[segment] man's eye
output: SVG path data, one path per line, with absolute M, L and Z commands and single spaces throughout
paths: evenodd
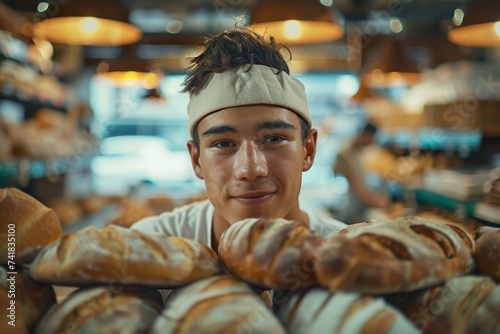
M 278 136 L 270 136 L 266 138 L 266 141 L 272 143 L 279 143 L 284 141 L 284 139 L 282 137 Z
M 229 141 L 220 141 L 216 143 L 215 144 L 214 146 L 218 148 L 225 148 L 233 146 L 231 145 L 233 144 Z

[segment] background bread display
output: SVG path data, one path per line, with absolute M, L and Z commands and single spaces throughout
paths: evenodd
M 422 333 L 433 334 L 453 333 L 460 334 L 487 333 L 500 333 L 500 287 L 488 277 L 469 275 L 450 279 L 444 284 L 398 296 L 393 296 L 389 301 L 402 310 Z
M 276 312 L 289 334 L 330 333 L 344 334 L 359 333 L 381 334 L 388 333 L 396 334 L 403 333 L 410 334 L 419 332 L 405 316 L 393 307 L 386 304 L 383 298 L 363 295 L 358 293 L 338 292 L 333 292 L 320 288 L 313 288 L 308 290 L 298 291 L 288 295 L 286 299 Z
M 479 272 L 494 279 L 495 281 L 500 282 L 500 229 L 491 228 L 487 230 L 483 228 L 476 233 L 476 247 L 474 253 L 474 257 L 476 261 Z
M 458 226 L 450 226 L 416 217 L 405 217 L 391 220 L 362 223 L 351 225 L 336 235 L 332 235 L 317 254 L 317 273 L 320 283 L 334 291 L 354 291 L 370 293 L 385 293 L 407 291 L 432 286 L 453 277 L 463 275 L 474 269 L 474 261 L 472 257 L 472 250 L 474 243 L 472 237 Z
M 12 333 L 14 329 L 16 332 L 23 333 L 33 332 L 38 323 L 49 308 L 56 304 L 56 297 L 52 285 L 37 282 L 31 279 L 26 268 L 18 266 L 13 270 L 7 269 L 9 267 L 0 266 L 0 305 L 1 310 L 0 333 Z M 7 317 L 11 314 L 9 309 L 14 301 L 13 311 L 15 327 L 8 324 L 11 318 Z M 15 272 L 15 274 L 7 274 L 10 272 Z
M 206 246 L 194 240 L 178 237 L 170 237 L 160 233 L 144 233 L 117 226 L 109 225 L 100 230 L 90 226 L 73 234 L 64 234 L 58 241 L 43 249 L 31 265 L 29 270 L 32 277 L 38 280 L 55 284 L 70 285 L 74 286 L 92 284 L 109 284 L 113 282 L 134 285 L 145 285 L 159 288 L 180 286 L 199 279 L 212 276 L 221 272 L 216 252 Z
M 42 204 L 34 198 L 15 188 L 5 188 L 0 190 L 0 264 L 7 264 L 9 260 L 17 264 L 23 264 L 30 263 L 41 249 L 45 246 L 53 242 L 62 235 L 62 228 L 59 220 L 53 211 Z M 10 253 L 14 258 L 7 256 L 9 255 L 8 248 L 12 246 L 13 241 L 15 244 L 15 251 Z
M 129 333 L 133 334 L 148 333 L 152 325 L 162 308 L 161 298 L 158 292 L 152 289 L 136 288 L 117 289 L 109 286 L 77 290 L 62 302 L 52 307 L 42 320 L 36 329 L 35 334 L 75 333 L 86 334 L 105 333 Z
M 272 313 L 261 299 L 244 283 L 233 278 L 225 276 L 216 276 L 193 283 L 186 287 L 175 292 L 174 296 L 168 301 L 161 315 L 156 321 L 153 327 L 152 334 L 191 333 L 217 334 L 222 333 L 247 333 L 280 334 L 285 332 L 277 318 Z
M 295 221 L 290 221 L 283 219 L 267 219 L 249 218 L 233 224 L 221 237 L 218 251 L 221 261 L 231 274 L 253 284 L 266 288 L 297 289 L 317 284 L 314 265 L 314 252 L 324 242 L 324 238 L 308 228 L 305 224 Z M 301 279 L 296 279 L 299 274 Z

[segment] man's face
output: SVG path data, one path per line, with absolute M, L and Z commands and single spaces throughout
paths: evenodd
M 303 142 L 301 136 L 300 117 L 293 112 L 284 108 L 266 105 L 252 105 L 227 108 L 211 114 L 202 119 L 198 124 L 198 133 L 200 141 L 199 151 L 191 140 L 188 144 L 194 170 L 198 177 L 205 180 L 207 193 L 216 210 L 214 220 L 223 220 L 230 224 L 246 218 L 255 217 L 280 217 L 290 219 L 299 219 L 300 213 L 298 199 L 303 171 L 307 171 L 312 165 L 315 153 L 317 132 L 313 129 Z

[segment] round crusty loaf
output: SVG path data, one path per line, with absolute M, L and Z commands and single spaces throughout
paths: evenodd
M 302 288 L 317 284 L 314 265 L 314 252 L 324 241 L 323 237 L 308 228 L 304 223 L 277 218 L 247 218 L 232 225 L 222 234 L 218 250 L 220 258 L 226 268 L 231 274 L 252 284 L 265 288 L 292 289 Z
M 389 300 L 392 304 L 401 310 L 420 331 L 427 334 L 441 334 L 445 333 L 460 334 L 491 333 L 500 333 L 500 288 L 489 277 L 468 275 L 450 279 L 446 283 L 430 288 L 399 295 L 397 299 Z
M 493 229 L 482 229 L 485 231 L 479 231 L 479 234 L 477 233 L 476 247 L 474 253 L 474 257 L 476 261 L 478 268 L 481 273 L 494 279 L 495 281 L 500 282 L 500 229 L 491 228 Z
M 416 217 L 405 217 L 392 220 L 383 220 L 351 225 L 336 235 L 332 235 L 317 254 L 317 273 L 320 284 L 334 291 L 355 291 L 375 294 L 408 291 L 435 285 L 450 278 L 468 273 L 475 267 L 472 253 L 474 242 L 469 234 L 457 226 L 450 226 Z
M 0 264 L 9 264 L 8 260 L 16 264 L 23 264 L 30 263 L 41 249 L 59 238 L 62 234 L 62 227 L 57 217 L 54 212 L 29 195 L 15 188 L 5 188 L 0 190 Z M 9 253 L 9 247 L 12 251 L 12 242 L 15 242 L 15 250 Z M 13 253 L 15 257 L 9 256 Z
M 276 314 L 290 334 L 328 333 L 349 334 L 361 333 L 380 334 L 386 334 L 391 333 L 396 334 L 403 333 L 410 334 L 419 332 L 405 316 L 396 309 L 389 305 L 380 297 L 374 297 L 352 292 L 333 292 L 320 288 L 314 288 L 307 290 L 297 291 L 289 294 L 277 309 Z
M 36 329 L 35 334 L 45 334 L 50 333 L 65 334 L 75 333 L 84 334 L 107 333 L 129 333 L 134 334 L 149 333 L 152 325 L 160 313 L 163 306 L 160 295 L 157 290 L 142 288 L 118 288 L 111 285 L 106 287 L 98 287 L 76 290 L 63 301 L 50 309 L 44 317 Z
M 56 298 L 54 290 L 51 285 L 37 282 L 31 279 L 28 274 L 28 269 L 20 266 L 15 267 L 10 269 L 4 266 L 0 266 L 0 299 L 8 301 L 7 307 L 1 307 L 2 312 L 0 312 L 1 317 L 0 326 L 0 333 L 11 333 L 12 326 L 3 327 L 8 321 L 15 320 L 16 327 L 20 330 L 22 328 L 27 332 L 32 332 L 48 309 L 56 304 Z M 12 309 L 13 318 L 10 317 L 11 311 L 8 307 Z
M 113 225 L 109 225 L 100 230 L 93 227 L 88 227 L 73 234 L 65 234 L 56 242 L 42 250 L 30 266 L 30 273 L 33 278 L 45 282 L 56 284 L 77 286 L 91 284 L 107 284 L 142 285 L 160 288 L 175 287 L 220 273 L 220 266 L 216 253 L 211 249 L 195 240 L 172 236 L 168 236 L 161 233 L 145 233 Z
M 196 282 L 176 291 L 166 304 L 161 315 L 154 324 L 151 334 L 196 333 L 212 334 L 227 333 L 251 333 L 274 334 L 285 334 L 284 330 L 277 319 L 261 299 L 243 282 L 228 276 L 216 276 Z

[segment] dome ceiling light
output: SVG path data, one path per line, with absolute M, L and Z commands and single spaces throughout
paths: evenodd
M 34 21 L 33 32 L 35 36 L 56 43 L 72 45 L 87 45 L 104 46 L 132 44 L 140 40 L 142 36 L 142 31 L 138 28 L 128 22 L 128 8 L 118 0 L 110 0 L 102 1 L 94 0 L 78 1 L 69 1 L 65 4 L 58 4 L 52 1 L 44 2 L 40 2 L 37 8 L 37 12 L 34 16 Z
M 339 24 L 337 14 L 333 7 L 333 3 L 322 1 L 325 5 L 316 0 L 282 0 L 264 1 L 262 0 L 255 5 L 252 14 L 252 23 L 249 27 L 258 33 L 267 36 L 272 36 L 276 39 L 277 43 L 288 45 L 297 44 L 312 44 L 333 41 L 344 37 L 344 28 Z

